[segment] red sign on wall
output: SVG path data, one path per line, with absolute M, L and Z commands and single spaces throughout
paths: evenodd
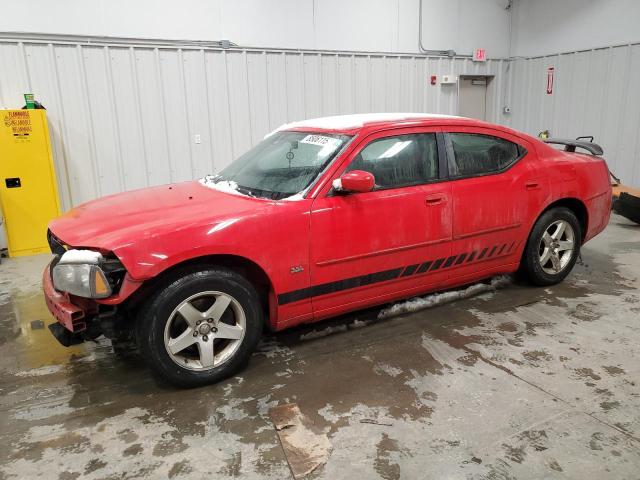
M 547 72 L 547 84 L 546 93 L 550 95 L 553 93 L 554 73 L 554 67 L 548 67 Z
M 478 48 L 474 50 L 473 55 L 473 61 L 483 62 L 486 61 L 486 50 L 483 48 Z

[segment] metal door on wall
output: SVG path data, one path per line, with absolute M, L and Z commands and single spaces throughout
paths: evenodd
M 483 120 L 487 120 L 487 87 L 489 80 L 488 76 L 475 77 L 461 76 L 459 82 L 459 115 L 465 117 Z
M 45 110 L 25 110 L 0 110 L 0 192 L 0 196 L 10 256 L 32 255 L 49 251 L 46 235 L 48 222 L 60 214 L 58 194 Z

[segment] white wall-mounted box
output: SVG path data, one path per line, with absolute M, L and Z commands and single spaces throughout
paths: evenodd
M 446 85 L 452 85 L 457 83 L 457 76 L 453 75 L 442 75 L 441 82 L 441 84 Z

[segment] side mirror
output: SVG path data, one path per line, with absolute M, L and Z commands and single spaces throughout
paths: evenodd
M 374 187 L 376 181 L 372 173 L 360 170 L 354 170 L 344 174 L 340 178 L 333 180 L 333 187 L 336 191 L 350 193 L 362 193 L 371 191 Z

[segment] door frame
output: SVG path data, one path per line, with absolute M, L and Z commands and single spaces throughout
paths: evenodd
M 489 127 L 460 125 L 458 126 L 443 127 L 442 136 L 445 148 L 446 156 L 446 163 L 450 180 L 454 181 L 477 177 L 482 177 L 496 175 L 506 172 L 512 168 L 528 155 L 534 151 L 531 144 L 522 138 L 508 132 L 493 129 Z M 455 133 L 486 136 L 499 138 L 514 143 L 523 148 L 523 152 L 518 156 L 516 160 L 502 169 L 483 173 L 469 175 L 455 176 L 452 175 L 455 162 L 455 158 L 450 134 L 455 134 Z
M 361 138 L 354 138 L 353 144 L 338 158 L 317 183 L 317 184 L 310 189 L 314 193 L 307 198 L 317 199 L 325 197 L 329 195 L 333 187 L 333 181 L 341 176 L 349 164 L 361 150 L 373 140 L 387 137 L 425 133 L 435 133 L 436 137 L 438 158 L 438 178 L 424 184 L 438 183 L 449 180 L 449 167 L 446 149 L 445 138 L 442 125 L 438 125 L 412 126 L 404 125 L 390 128 L 386 128 L 370 132 L 365 136 Z M 407 187 L 396 187 L 399 188 L 409 188 Z
M 461 74 L 458 79 L 456 93 L 456 110 L 459 116 L 460 114 L 460 101 L 461 95 L 460 90 L 461 80 L 466 79 L 484 79 L 486 82 L 485 115 L 485 119 L 477 119 L 483 121 L 492 122 L 496 122 L 496 113 L 494 109 L 495 100 L 497 92 L 495 91 L 497 82 L 494 81 L 496 75 L 472 74 Z

